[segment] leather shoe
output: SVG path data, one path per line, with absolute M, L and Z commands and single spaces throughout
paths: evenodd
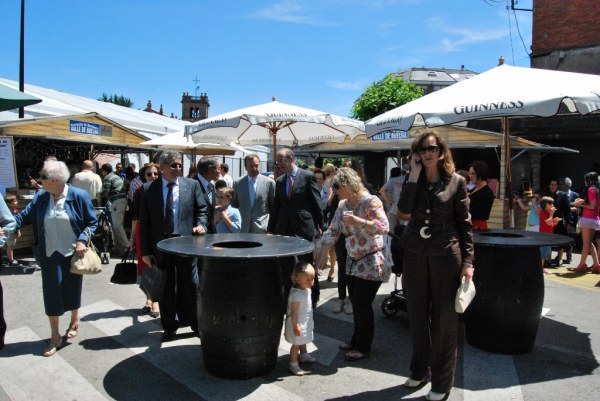
M 164 342 L 169 342 L 175 340 L 176 336 L 176 331 L 166 331 L 162 334 L 161 341 Z

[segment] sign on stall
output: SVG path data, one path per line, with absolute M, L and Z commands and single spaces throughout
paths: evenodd
M 0 137 L 0 188 L 4 196 L 7 188 L 12 188 L 16 187 L 16 172 L 14 160 L 14 156 L 13 137 Z

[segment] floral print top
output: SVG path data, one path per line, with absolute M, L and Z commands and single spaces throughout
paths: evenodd
M 349 209 L 346 200 L 341 201 L 327 230 L 323 235 L 323 244 L 334 245 L 341 233 L 346 236 L 345 244 L 348 254 L 346 262 L 346 274 L 368 280 L 381 281 L 388 281 L 391 271 L 391 266 L 386 263 L 384 249 L 385 244 L 383 236 L 389 231 L 389 223 L 382 202 L 376 195 L 365 195 L 358 203 L 354 209 Z M 354 215 L 374 223 L 374 232 L 371 233 L 359 226 L 345 226 L 342 220 L 344 211 L 352 210 Z

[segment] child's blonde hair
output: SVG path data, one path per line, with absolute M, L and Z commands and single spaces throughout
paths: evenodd
M 234 189 L 229 187 L 223 187 L 218 190 L 218 192 L 222 193 L 226 196 L 233 198 L 234 193 Z
M 293 282 L 295 283 L 297 277 L 303 274 L 310 274 L 311 270 L 313 275 L 315 274 L 315 269 L 310 263 L 301 261 L 297 263 L 296 264 L 293 268 L 291 277 Z
M 4 197 L 4 200 L 7 205 L 8 204 L 16 200 L 18 200 L 17 199 L 16 195 L 13 194 L 9 194 Z

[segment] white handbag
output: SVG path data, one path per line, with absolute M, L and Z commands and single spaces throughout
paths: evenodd
M 462 276 L 461 283 L 457 291 L 455 299 L 455 312 L 463 314 L 467 308 L 470 304 L 475 296 L 476 292 L 475 286 L 473 280 L 471 279 L 467 281 L 465 277 L 466 276 Z

